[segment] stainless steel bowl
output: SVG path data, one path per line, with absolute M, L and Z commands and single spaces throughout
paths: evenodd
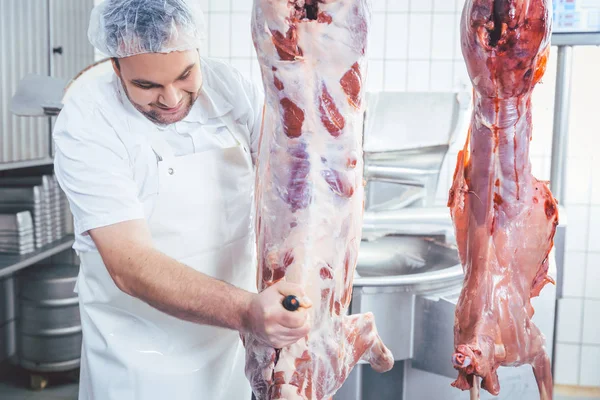
M 421 293 L 460 285 L 463 279 L 463 272 L 455 245 L 444 243 L 444 236 L 438 236 L 388 235 L 373 241 L 363 241 L 360 248 L 354 283 L 354 287 L 390 287 L 415 293 Z

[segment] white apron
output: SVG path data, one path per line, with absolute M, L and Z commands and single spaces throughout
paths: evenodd
M 245 352 L 237 331 L 186 322 L 156 310 L 145 303 L 120 291 L 113 282 L 98 252 L 80 253 L 81 269 L 77 284 L 82 319 L 83 337 L 79 400 L 251 400 L 251 388 L 244 374 Z M 175 157 L 167 142 L 158 138 L 151 145 L 158 157 L 159 189 L 154 210 L 148 221 L 156 249 L 200 272 L 256 293 L 255 245 L 252 218 L 253 190 L 254 183 L 252 162 L 247 141 L 234 123 L 230 112 L 223 120 L 238 144 L 234 147 L 211 150 L 184 156 Z

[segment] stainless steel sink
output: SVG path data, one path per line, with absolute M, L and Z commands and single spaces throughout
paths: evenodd
M 360 248 L 354 284 L 355 288 L 387 287 L 389 291 L 409 291 L 415 294 L 458 285 L 462 282 L 463 274 L 455 246 L 444 242 L 444 236 L 389 235 L 373 241 L 363 241 Z
M 427 238 L 404 236 L 388 236 L 377 241 L 362 243 L 358 264 L 358 274 L 362 277 L 372 277 L 405 275 L 425 272 L 446 267 L 448 262 L 456 264 L 456 257 L 452 257 L 453 254 L 448 254 L 447 247 L 437 242 L 432 238 Z
M 430 208 L 414 208 L 377 212 L 366 212 L 364 216 L 363 235 L 358 260 L 354 284 L 355 288 L 388 287 L 387 291 L 410 291 L 415 294 L 426 293 L 447 287 L 453 287 L 462 283 L 463 274 L 455 244 L 454 231 L 448 209 L 443 207 L 434 207 Z
M 444 235 L 387 235 L 371 241 L 362 241 L 360 247 L 354 284 L 352 301 L 350 307 L 350 314 L 370 312 L 374 314 L 380 336 L 393 353 L 396 360 L 412 359 L 415 354 L 415 330 L 421 329 L 415 325 L 419 320 L 420 307 L 425 305 L 420 298 L 430 298 L 437 302 L 441 297 L 456 296 L 460 291 L 464 276 L 455 245 L 446 242 Z M 449 307 L 446 311 L 448 321 L 453 321 L 453 307 Z
M 424 218 L 410 222 L 412 213 L 400 215 L 398 211 L 394 212 L 395 217 L 403 222 L 397 226 L 396 231 L 409 231 L 405 234 L 389 233 L 373 230 L 367 237 L 375 239 L 361 241 L 355 277 L 352 301 L 349 310 L 351 314 L 370 312 L 374 314 L 378 332 L 383 341 L 394 355 L 395 365 L 391 372 L 382 375 L 373 373 L 362 361 L 355 368 L 333 400 L 364 400 L 364 394 L 376 390 L 377 398 L 382 400 L 401 399 L 404 381 L 403 377 L 406 363 L 428 372 L 453 377 L 455 373 L 449 360 L 453 350 L 453 329 L 455 302 L 461 289 L 464 276 L 452 235 L 448 236 L 440 232 L 451 231 L 450 221 L 442 218 L 433 218 L 439 210 L 423 210 L 418 213 Z M 387 223 L 383 231 L 390 232 L 394 223 Z M 392 218 L 382 218 L 389 222 Z

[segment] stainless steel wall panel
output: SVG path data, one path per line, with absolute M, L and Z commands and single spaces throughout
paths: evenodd
M 38 57 L 42 57 L 45 64 L 44 70 L 48 75 L 50 62 L 49 53 L 49 16 L 48 1 L 44 0 L 45 6 L 42 8 L 35 8 L 36 18 L 37 21 L 44 21 L 44 23 L 36 24 L 35 33 L 37 37 L 43 37 L 45 40 L 37 40 L 34 45 L 35 53 Z M 36 127 L 33 132 L 44 132 L 34 145 L 37 153 L 41 157 L 47 157 L 49 154 L 50 130 L 49 123 L 49 119 L 45 118 L 33 118 Z
M 7 127 L 8 125 L 8 108 L 5 104 L 5 98 L 7 97 L 8 87 L 8 74 L 5 70 L 7 65 L 8 65 L 6 60 L 9 37 L 8 30 L 9 10 L 9 2 L 0 2 L 0 162 L 9 161 L 11 145 Z
M 50 0 L 49 14 L 50 18 L 51 40 L 50 46 L 51 58 L 51 76 L 67 79 L 71 79 L 86 67 L 94 62 L 94 47 L 88 42 L 87 33 L 90 13 L 94 5 L 93 0 Z M 51 154 L 54 155 L 54 143 L 49 143 Z M 62 53 L 51 52 L 55 48 L 62 48 Z M 52 118 L 50 124 L 52 131 L 56 118 Z
M 17 68 L 13 72 L 14 79 L 11 80 L 11 92 L 15 92 L 20 78 L 19 73 L 20 69 L 28 70 L 28 54 L 31 48 L 31 39 L 28 34 L 31 29 L 26 29 L 27 25 L 33 26 L 34 19 L 28 16 L 30 5 L 29 1 L 24 1 L 21 5 L 16 7 L 16 17 L 13 23 L 16 22 L 15 33 L 17 34 L 12 39 L 18 44 L 12 48 L 12 57 L 15 62 L 10 65 Z M 13 148 L 15 152 L 14 156 L 16 160 L 22 160 L 27 159 L 27 151 L 26 146 L 29 138 L 27 136 L 32 135 L 27 130 L 28 121 L 22 118 L 16 118 L 13 128 L 15 138 Z
M 70 79 L 94 61 L 94 50 L 87 38 L 87 30 L 90 12 L 93 7 L 93 0 L 1 0 L 0 5 L 0 162 L 20 161 L 48 157 L 51 153 L 50 137 L 51 123 L 49 118 L 16 117 L 9 112 L 10 102 L 20 80 L 28 74 L 49 75 L 52 60 L 53 76 Z M 62 53 L 53 53 L 52 48 L 62 48 Z
M 94 61 L 94 49 L 87 39 L 87 32 L 89 21 L 89 17 L 94 4 L 92 0 L 50 0 L 50 12 L 52 37 L 51 48 L 62 48 L 62 54 L 58 53 L 52 53 L 52 76 L 68 79 L 72 78 L 83 69 Z
M 17 117 L 11 114 L 9 109 L 11 100 L 19 81 L 28 74 L 47 75 L 49 58 L 47 41 L 48 31 L 48 10 L 47 1 L 39 0 L 1 0 L 0 5 L 0 78 L 2 88 L 0 94 L 0 134 L 1 141 L 0 161 L 5 162 L 26 160 L 45 157 L 48 153 L 48 145 L 49 127 L 47 118 L 39 118 Z

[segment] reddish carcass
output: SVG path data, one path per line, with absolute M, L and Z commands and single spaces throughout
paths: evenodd
M 464 150 L 460 153 L 448 202 L 454 222 L 460 256 L 466 274 L 463 289 L 456 308 L 454 365 L 460 373 L 453 385 L 464 390 L 471 388 L 476 375 L 482 378 L 482 387 L 496 396 L 500 389 L 496 371 L 499 366 L 532 365 L 542 399 L 552 399 L 551 365 L 544 347 L 544 337 L 531 320 L 534 312 L 529 299 L 538 295 L 546 283 L 554 282 L 548 275 L 548 258 L 558 220 L 557 204 L 546 184 L 532 176 L 529 158 L 529 144 L 532 137 L 531 108 L 531 94 L 535 85 L 543 76 L 549 52 L 551 23 L 549 0 L 466 0 L 461 23 L 461 41 L 463 54 L 474 89 L 474 109 L 468 138 Z
M 361 235 L 363 203 L 362 121 L 364 82 L 366 70 L 366 47 L 370 13 L 367 0 L 330 0 L 326 1 L 254 0 L 252 34 L 261 69 L 266 98 L 257 169 L 257 191 L 258 290 L 262 290 L 280 280 L 301 284 L 313 303 L 310 316 L 313 327 L 307 338 L 289 347 L 278 350 L 268 347 L 251 337 L 244 338 L 247 353 L 246 374 L 258 399 L 329 399 L 340 387 L 353 367 L 361 358 L 367 360 L 374 369 L 382 372 L 392 368 L 393 358 L 378 336 L 372 314 L 345 316 L 351 298 L 353 277 Z

